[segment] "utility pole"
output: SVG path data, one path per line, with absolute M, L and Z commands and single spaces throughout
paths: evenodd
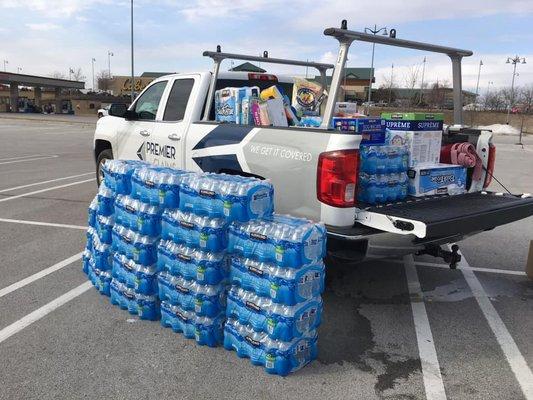
M 371 70 L 369 81 L 368 95 L 367 106 L 367 113 L 369 113 L 369 109 L 370 105 L 371 97 L 372 86 L 374 74 L 374 63 L 375 47 L 375 43 L 373 43 L 372 46 Z M 378 29 L 376 24 L 375 24 L 373 29 L 371 28 L 365 28 L 365 33 L 372 33 L 373 35 L 377 35 L 378 33 L 383 32 L 383 35 L 388 35 L 387 27 L 383 27 Z
M 420 94 L 418 103 L 420 104 L 422 103 L 424 84 L 424 78 L 426 62 L 426 57 L 424 57 L 423 62 L 423 67 L 421 81 Z
M 514 102 L 514 85 L 516 73 L 516 67 L 518 63 L 526 64 L 526 59 L 523 57 L 521 58 L 517 55 L 513 58 L 508 57 L 506 63 L 508 64 L 512 63 L 513 65 L 513 72 L 511 90 L 510 99 L 507 113 L 507 117 L 506 124 L 509 124 L 510 116 L 510 112 Z
M 480 60 L 479 65 L 477 80 L 476 89 L 475 95 L 476 93 L 475 102 L 475 109 L 477 109 L 478 98 L 479 88 L 480 76 L 481 68 L 483 64 L 482 60 Z
M 93 93 L 95 90 L 95 86 L 94 69 L 94 64 L 96 60 L 95 58 L 92 58 L 92 87 Z
M 388 105 L 390 106 L 391 101 L 392 97 L 393 79 L 394 64 L 392 64 L 391 67 L 391 75 L 389 88 L 389 92 Z
M 134 99 L 134 33 L 133 28 L 134 16 L 134 12 L 133 8 L 134 8 L 133 0 L 131 0 L 131 103 L 133 103 Z

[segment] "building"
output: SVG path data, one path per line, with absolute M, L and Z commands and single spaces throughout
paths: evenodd
M 127 96 L 131 94 L 131 76 L 113 76 L 111 79 L 107 78 L 99 79 L 98 85 L 99 89 L 105 91 L 114 96 Z M 134 77 L 134 92 L 138 93 L 144 89 L 147 85 L 155 79 L 168 74 L 172 74 L 175 72 L 145 72 L 138 77 Z
M 230 68 L 229 71 L 236 72 L 246 72 L 259 73 L 263 73 L 267 72 L 267 71 L 249 62 L 245 62 L 237 66 Z
M 8 72 L 0 72 L 0 111 L 9 111 L 14 112 L 25 111 L 29 109 L 41 108 L 44 106 L 43 101 L 49 102 L 55 109 L 63 110 L 63 101 L 70 91 L 84 89 L 86 83 L 82 82 L 34 75 L 21 74 Z M 43 92 L 45 93 L 44 99 Z
M 339 101 L 348 101 L 360 103 L 366 101 L 368 94 L 368 90 L 371 79 L 373 84 L 375 82 L 375 78 L 372 74 L 372 68 L 361 68 L 357 67 L 355 68 L 345 68 L 345 73 L 341 83 L 339 98 Z M 332 76 L 326 76 L 328 89 L 331 84 Z M 321 84 L 321 76 L 315 76 L 312 80 Z

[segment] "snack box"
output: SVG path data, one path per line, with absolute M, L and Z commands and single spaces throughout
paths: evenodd
M 411 112 L 406 113 L 382 113 L 381 118 L 388 120 L 394 120 L 415 121 L 444 121 L 444 114 L 440 113 L 429 113 Z
M 408 193 L 411 196 L 419 197 L 444 194 L 451 195 L 463 194 L 466 190 L 466 178 L 467 180 L 466 168 L 458 165 L 448 164 L 427 164 L 425 165 L 419 165 L 412 168 L 408 171 L 409 182 Z
M 354 118 L 334 117 L 332 122 L 334 129 L 347 133 L 358 134 L 362 136 L 361 144 L 385 144 L 385 121 L 380 118 Z

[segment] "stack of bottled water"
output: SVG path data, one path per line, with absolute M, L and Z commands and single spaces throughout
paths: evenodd
M 102 183 L 97 194 L 91 203 L 88 210 L 88 219 L 87 244 L 82 256 L 83 267 L 83 271 L 87 274 L 89 279 L 100 293 L 110 296 L 110 292 L 112 257 L 112 240 L 111 233 L 114 223 L 114 208 L 113 204 L 114 196 L 114 192 Z
M 185 337 L 195 339 L 198 344 L 213 347 L 222 344 L 228 282 L 229 266 L 226 254 L 228 225 L 234 220 L 247 221 L 253 217 L 257 217 L 272 213 L 273 207 L 273 187 L 268 181 L 221 174 L 193 174 L 184 179 L 180 187 L 178 208 L 165 210 L 162 216 L 162 239 L 158 247 L 159 295 L 161 302 L 161 324 L 166 327 L 170 327 L 176 332 L 182 332 Z
M 320 323 L 322 310 L 321 294 L 324 288 L 324 265 L 322 260 L 326 251 L 326 232 L 324 226 L 304 219 L 277 215 L 243 223 L 235 222 L 230 226 L 228 233 L 228 251 L 232 254 L 230 272 L 231 288 L 228 294 L 226 311 L 227 319 L 224 332 L 224 348 L 236 350 L 238 357 L 249 357 L 253 364 L 264 366 L 267 372 L 284 376 L 304 366 L 317 357 L 317 329 Z
M 116 186 L 123 189 L 116 197 L 114 205 L 115 211 L 115 225 L 112 232 L 114 254 L 112 262 L 111 302 L 137 315 L 142 319 L 155 320 L 159 318 L 160 312 L 157 281 L 157 248 L 161 233 L 161 218 L 165 207 L 172 207 L 178 204 L 180 180 L 187 175 L 182 171 L 165 168 L 141 165 L 137 162 L 127 167 L 133 167 L 133 171 L 123 165 L 112 168 L 115 174 L 109 177 L 116 181 Z M 118 160 L 117 164 L 124 163 Z
M 390 202 L 401 201 L 407 197 L 408 179 L 407 174 L 409 159 L 409 153 L 406 146 L 388 145 L 375 145 L 370 146 L 362 146 L 360 150 L 360 168 L 358 184 L 358 200 L 365 203 L 374 204 L 380 204 Z

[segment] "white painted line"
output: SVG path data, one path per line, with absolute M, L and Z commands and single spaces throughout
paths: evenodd
M 19 332 L 33 323 L 39 320 L 48 314 L 82 294 L 91 288 L 92 286 L 91 282 L 85 282 L 70 291 L 55 299 L 43 306 L 4 328 L 0 332 L 0 343 L 1 343 L 13 335 Z
M 460 268 L 468 268 L 476 272 L 482 272 L 499 274 L 506 275 L 526 276 L 526 273 L 522 271 L 509 270 L 501 269 L 483 268 L 479 267 L 467 267 L 463 266 Z M 445 269 L 450 269 L 448 264 L 425 262 L 415 261 L 415 265 L 420 266 L 431 267 Z M 371 257 L 371 256 L 367 258 L 378 258 L 384 261 L 399 264 L 403 264 L 403 261 L 395 259 L 391 259 L 379 257 Z
M 485 268 L 477 267 L 467 267 L 463 265 L 459 268 L 466 268 L 476 272 L 483 272 L 499 274 L 505 275 L 509 275 L 526 276 L 526 274 L 524 271 L 520 271 L 500 269 Z M 445 264 L 425 262 L 415 262 L 416 265 L 423 266 L 434 267 L 438 268 L 449 269 L 449 265 Z
M 54 179 L 27 184 L 9 188 L 3 189 L 0 190 L 0 193 L 16 190 L 33 186 L 41 185 L 58 181 L 70 179 L 92 174 L 95 174 L 95 172 L 87 172 L 89 173 L 85 173 L 64 177 Z
M 533 374 L 515 342 L 490 300 L 477 277 L 475 276 L 473 268 L 470 268 L 463 254 L 460 264 L 461 270 L 479 306 L 496 338 L 496 339 L 510 366 L 521 388 L 525 398 L 528 400 L 533 400 Z
M 51 227 L 66 228 L 82 230 L 86 230 L 87 226 L 74 225 L 66 224 L 52 223 L 36 221 L 25 220 L 11 219 L 0 218 L 0 222 L 22 224 Z
M 44 154 L 34 154 L 32 155 L 21 156 L 5 158 L 0 158 L 0 161 L 19 160 L 18 159 L 30 158 L 44 156 L 48 156 Z
M 446 394 L 432 334 L 425 306 L 423 294 L 412 255 L 408 255 L 403 258 L 409 291 L 412 311 L 417 341 L 426 396 L 427 400 L 446 400 Z
M 14 160 L 10 161 L 0 162 L 0 165 L 7 164 L 23 162 L 34 161 L 46 159 L 55 158 L 60 157 L 57 155 L 48 155 L 50 156 L 46 156 L 31 158 L 27 158 L 18 160 Z
M 75 261 L 81 259 L 82 253 L 81 252 L 68 258 L 53 265 L 25 278 L 6 287 L 0 290 L 0 298 L 21 288 L 29 284 L 71 264 Z
M 22 194 L 3 198 L 0 198 L 0 202 L 3 202 L 13 200 L 18 198 L 25 197 L 45 192 L 58 189 L 89 182 L 95 180 L 95 178 L 91 178 L 86 180 L 78 181 L 71 183 L 51 187 L 35 191 Z

